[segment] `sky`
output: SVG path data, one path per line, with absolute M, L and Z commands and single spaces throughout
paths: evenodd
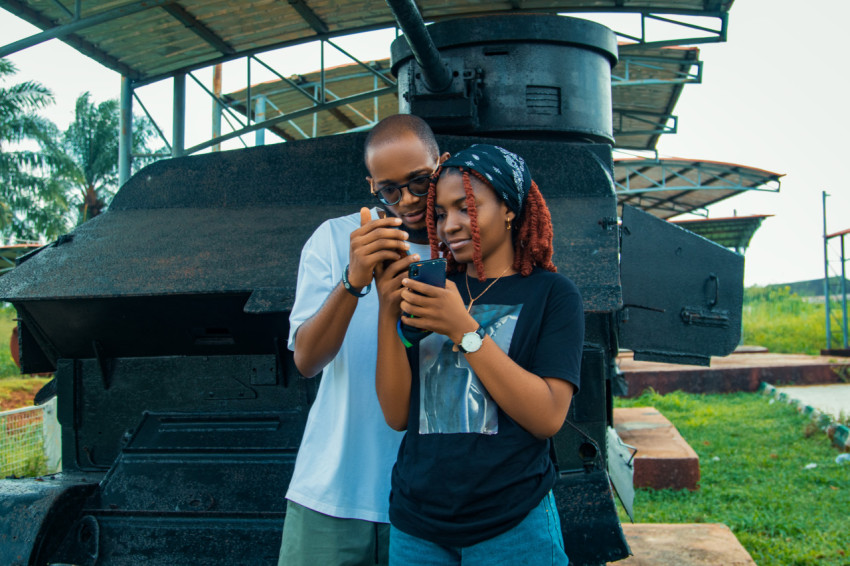
M 824 211 L 822 194 L 825 190 L 827 233 L 850 229 L 850 192 L 840 174 L 844 156 L 842 141 L 850 126 L 847 105 L 850 77 L 842 65 L 850 3 L 846 0 L 814 0 L 804 3 L 788 0 L 736 0 L 730 12 L 727 42 L 699 46 L 703 69 L 703 84 L 686 86 L 673 113 L 678 117 L 678 133 L 662 136 L 657 147 L 660 156 L 728 162 L 784 174 L 779 193 L 752 191 L 709 207 L 710 218 L 770 214 L 755 234 L 745 255 L 745 286 L 823 278 L 824 272 Z M 119 96 L 120 76 L 58 41 L 54 40 L 9 56 L 19 70 L 13 81 L 37 80 L 52 90 L 57 103 L 41 112 L 64 129 L 73 118 L 74 102 L 81 92 L 90 91 L 95 102 Z M 191 109 L 187 118 L 186 147 L 209 139 L 211 104 L 200 88 L 188 79 L 187 98 Z M 259 57 L 286 76 L 318 69 L 318 48 L 313 44 Z M 394 33 L 389 30 L 376 34 L 338 39 L 338 44 L 362 60 L 387 58 Z M 137 93 L 170 140 L 171 84 L 170 80 L 138 89 Z M 38 29 L 0 9 L 0 43 L 4 44 L 37 33 Z M 223 92 L 244 88 L 246 77 L 245 63 L 237 62 L 225 66 Z M 829 254 L 832 273 L 840 273 L 839 240 L 833 238 Z M 326 66 L 350 63 L 349 59 L 326 47 Z M 273 75 L 252 64 L 252 83 L 275 79 Z M 204 84 L 211 85 L 211 70 L 195 73 Z M 226 150 L 244 146 L 235 139 L 224 146 Z M 274 135 L 266 133 L 267 144 L 277 140 Z

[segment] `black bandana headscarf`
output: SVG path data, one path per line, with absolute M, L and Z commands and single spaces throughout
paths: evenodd
M 471 169 L 483 175 L 512 211 L 519 216 L 531 186 L 531 174 L 524 160 L 519 156 L 501 147 L 485 144 L 476 144 L 459 152 L 451 157 L 442 164 L 443 168 L 450 167 Z

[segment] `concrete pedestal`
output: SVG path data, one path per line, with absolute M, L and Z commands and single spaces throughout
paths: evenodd
M 668 420 L 653 407 L 639 407 L 637 408 L 615 408 L 614 413 L 614 423 L 616 431 L 624 443 L 637 448 L 637 453 L 634 460 L 634 479 L 633 483 L 636 488 L 645 487 L 660 489 L 697 489 L 700 476 L 698 456 Z
M 608 564 L 612 566 L 755 566 L 756 564 L 728 527 L 723 524 L 623 524 L 623 530 L 633 553 L 632 557 Z

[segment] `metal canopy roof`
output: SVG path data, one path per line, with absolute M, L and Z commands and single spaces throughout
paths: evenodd
M 707 206 L 748 190 L 762 190 L 775 192 L 779 190 L 781 174 L 736 164 L 706 161 L 679 159 L 623 159 L 615 161 L 615 182 L 619 205 L 628 204 L 644 210 L 662 219 L 667 219 L 685 213 L 707 214 L 704 210 Z
M 34 250 L 44 245 L 37 243 L 19 243 L 10 245 L 0 246 L 0 275 L 4 274 L 15 267 L 17 258 Z
M 761 225 L 765 218 L 771 217 L 773 215 L 754 215 L 748 216 L 721 218 L 714 218 L 690 220 L 676 220 L 672 222 L 679 226 L 733 250 L 743 253 L 749 245 L 751 239 L 755 232 Z
M 223 96 L 227 105 L 245 115 L 248 95 L 255 103 L 254 120 L 270 120 L 285 116 L 293 118 L 276 122 L 269 128 L 282 138 L 290 141 L 368 128 L 384 117 L 399 112 L 394 79 L 389 69 L 389 58 L 366 63 L 346 65 L 324 70 L 325 103 L 366 93 L 363 99 L 322 111 L 320 98 L 322 76 L 320 71 L 258 84 Z M 661 48 L 636 46 L 624 49 L 612 74 L 615 147 L 633 149 L 654 149 L 661 134 L 676 132 L 676 118 L 672 112 L 685 84 L 701 82 L 701 68 L 697 48 Z M 263 116 L 256 115 L 258 99 L 263 110 Z M 309 108 L 319 111 L 308 115 L 303 111 Z
M 612 92 L 615 148 L 655 150 L 660 135 L 677 132 L 677 117 L 672 113 L 686 84 L 697 84 L 702 82 L 702 62 L 698 60 L 698 48 L 661 48 L 636 45 L 620 45 L 620 61 L 612 70 Z
M 78 0 L 73 9 L 66 7 L 75 3 L 58 0 L 0 0 L 1 7 L 41 28 L 43 32 L 0 48 L 0 57 L 53 38 L 59 38 L 86 55 L 129 78 L 138 86 L 191 70 L 206 67 L 216 63 L 291 45 L 394 26 L 395 22 L 385 0 L 250 0 Z M 733 0 L 561 0 L 543 2 L 539 0 L 513 0 L 509 2 L 418 0 L 417 4 L 425 21 L 433 21 L 454 17 L 498 13 L 547 12 L 551 13 L 612 12 L 640 13 L 642 25 L 647 19 L 681 26 L 685 37 L 655 41 L 647 36 L 619 35 L 628 41 L 669 45 L 725 41 L 728 13 Z M 689 16 L 700 16 L 712 20 L 713 25 L 694 25 Z

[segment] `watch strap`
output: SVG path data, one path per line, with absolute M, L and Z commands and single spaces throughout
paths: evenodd
M 372 286 L 371 282 L 366 286 L 362 292 L 356 291 L 354 287 L 350 283 L 348 279 L 349 265 L 346 265 L 342 275 L 342 279 L 341 280 L 346 291 L 352 295 L 359 298 L 364 296 L 370 292 Z

